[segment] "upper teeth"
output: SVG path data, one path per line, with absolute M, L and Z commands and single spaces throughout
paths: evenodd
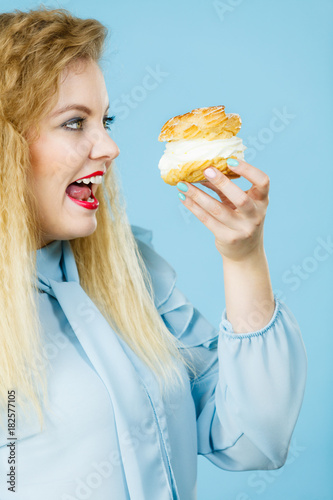
M 78 183 L 82 183 L 89 184 L 90 182 L 94 184 L 101 184 L 102 182 L 102 177 L 104 176 L 93 176 L 91 177 L 75 181 Z

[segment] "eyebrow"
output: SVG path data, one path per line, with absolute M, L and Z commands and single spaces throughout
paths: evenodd
M 68 105 L 58 110 L 51 115 L 52 117 L 57 116 L 71 110 L 77 110 L 85 112 L 89 117 L 92 113 L 92 110 L 86 106 L 85 105 L 77 104 L 71 104 L 73 105 Z M 108 104 L 108 105 L 105 112 L 107 112 L 109 110 L 110 104 Z

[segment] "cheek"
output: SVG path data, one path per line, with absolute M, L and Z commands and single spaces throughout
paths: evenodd
M 83 133 L 67 132 L 59 132 L 61 133 L 43 134 L 36 143 L 32 144 L 30 150 L 31 160 L 32 182 L 37 195 L 41 203 L 47 202 L 50 197 L 54 199 L 57 194 L 61 197 L 64 193 L 69 183 L 79 176 L 89 156 L 91 145 Z
M 62 162 L 61 158 L 63 150 L 57 142 L 57 141 L 40 138 L 38 142 L 34 144 L 30 147 L 30 152 L 31 166 L 32 172 L 35 177 L 41 177 L 50 175 L 57 165 Z
M 32 177 L 36 183 L 40 184 L 52 181 L 53 186 L 57 184 L 61 185 L 65 183 L 67 185 L 70 181 L 76 168 L 81 164 L 81 156 L 77 153 L 78 147 L 75 141 L 65 141 L 62 139 L 53 137 L 52 140 L 42 139 L 30 147 L 30 153 Z
M 67 136 L 69 136 L 66 141 L 62 141 L 61 145 L 58 146 L 62 148 L 62 160 L 65 165 L 70 168 L 75 168 L 85 162 L 89 156 L 91 148 L 91 143 L 86 137 L 83 132 L 66 132 Z

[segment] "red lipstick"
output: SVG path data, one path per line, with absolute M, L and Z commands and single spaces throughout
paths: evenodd
M 94 200 L 93 202 L 83 201 L 85 200 L 80 200 L 73 198 L 66 193 L 66 194 L 71 200 L 84 208 L 92 210 L 97 209 L 99 205 L 99 201 L 95 198 L 91 190 L 91 196 Z
M 81 178 L 77 179 L 76 179 L 75 183 L 78 180 L 80 180 L 88 178 L 95 176 L 103 176 L 104 174 L 104 172 L 102 171 L 97 171 L 93 173 Z

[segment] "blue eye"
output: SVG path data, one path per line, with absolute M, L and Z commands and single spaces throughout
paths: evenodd
M 66 130 L 75 131 L 79 131 L 83 130 L 83 125 L 86 120 L 86 118 L 77 117 L 70 120 L 63 124 L 62 127 Z M 115 116 L 112 116 L 108 117 L 104 117 L 103 122 L 105 129 L 110 130 L 111 130 L 111 125 L 114 121 L 115 120 Z
M 114 121 L 115 120 L 115 116 L 111 116 L 109 117 L 105 117 L 104 120 L 104 126 L 107 130 L 111 130 L 111 125 Z

